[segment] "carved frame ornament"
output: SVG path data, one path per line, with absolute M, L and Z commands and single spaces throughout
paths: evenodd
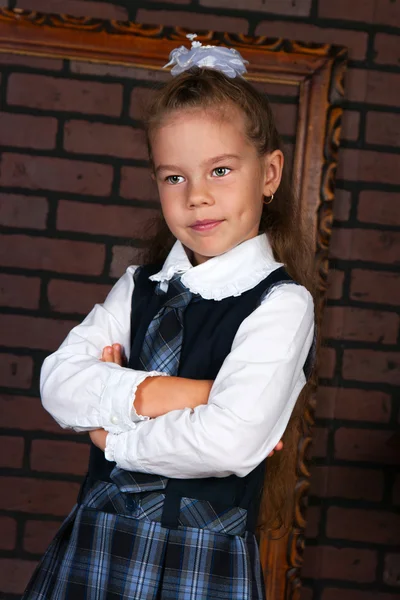
M 249 62 L 247 78 L 252 81 L 298 86 L 299 100 L 293 173 L 297 194 L 302 207 L 312 222 L 314 234 L 316 266 L 318 272 L 320 299 L 323 304 L 326 291 L 328 270 L 328 249 L 331 236 L 334 192 L 339 143 L 347 52 L 344 47 L 325 44 L 311 44 L 264 36 L 253 37 L 241 35 L 209 31 L 198 34 L 198 40 L 204 43 L 237 47 Z M 189 31 L 178 27 L 146 26 L 132 22 L 108 21 L 18 10 L 0 9 L 0 52 L 5 52 L 97 62 L 158 70 L 164 65 L 171 50 L 181 43 L 187 45 L 186 35 Z M 311 440 L 310 429 L 313 423 L 313 406 L 311 401 L 307 411 L 308 430 L 301 436 L 298 452 L 298 479 L 295 491 L 296 503 L 291 531 L 280 540 L 270 540 L 261 533 L 260 549 L 267 585 L 268 599 L 298 600 L 300 592 L 300 573 L 304 544 L 305 510 L 309 479 L 305 454 Z

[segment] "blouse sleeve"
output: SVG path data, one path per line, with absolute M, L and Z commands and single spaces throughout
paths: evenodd
M 238 330 L 231 349 L 216 378 L 210 392 L 208 404 L 191 409 L 176 410 L 151 420 L 139 423 L 136 430 L 115 434 L 109 433 L 106 440 L 105 456 L 122 468 L 177 478 L 223 477 L 233 474 L 243 477 L 255 468 L 277 444 L 284 432 L 299 394 L 306 382 L 303 367 L 313 340 L 314 326 L 314 307 L 312 297 L 305 287 L 293 284 L 282 284 L 270 292 L 255 311 L 243 321 Z
M 128 357 L 130 349 L 130 321 L 132 294 L 134 287 L 134 274 L 137 267 L 129 267 L 112 289 L 103 304 L 97 304 L 81 324 L 73 328 L 58 350 L 46 358 L 42 366 L 40 383 L 42 404 L 62 428 L 71 428 L 77 431 L 83 431 L 100 428 L 113 433 L 136 429 L 135 421 L 147 419 L 136 414 L 133 405 L 136 388 L 147 376 L 166 375 L 160 372 L 137 371 L 114 364 L 100 361 L 103 348 L 114 343 L 121 343 Z

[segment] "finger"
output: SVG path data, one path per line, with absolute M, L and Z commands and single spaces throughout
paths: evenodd
M 103 358 L 104 362 L 114 362 L 113 349 L 111 346 L 106 346 L 103 351 Z
M 269 457 L 273 456 L 274 452 L 274 450 L 273 450 L 269 453 L 268 457 Z
M 120 366 L 124 365 L 123 364 L 122 348 L 120 344 L 113 344 L 114 362 Z
M 283 444 L 282 440 L 280 440 L 275 448 L 275 450 L 279 451 L 283 449 Z

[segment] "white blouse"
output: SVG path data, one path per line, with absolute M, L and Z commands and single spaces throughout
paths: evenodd
M 73 329 L 58 350 L 45 359 L 41 373 L 41 396 L 44 407 L 62 427 L 82 431 L 103 428 L 107 431 L 105 457 L 124 469 L 180 478 L 224 477 L 233 474 L 243 477 L 256 467 L 270 452 L 282 437 L 299 394 L 306 382 L 303 367 L 314 336 L 314 307 L 311 294 L 305 287 L 288 283 L 279 285 L 263 298 L 261 304 L 240 325 L 231 348 L 212 386 L 207 405 L 173 411 L 153 419 L 137 414 L 133 406 L 136 389 L 145 378 L 166 373 L 139 371 L 100 361 L 103 347 L 120 342 L 129 358 L 131 302 L 134 284 L 133 275 L 138 266 L 131 266 L 113 287 L 103 304 L 97 304 L 81 324 Z M 176 272 L 183 273 L 182 282 L 192 291 L 207 299 L 220 300 L 229 296 L 237 296 L 256 285 L 282 264 L 275 261 L 267 235 L 261 234 L 198 266 L 192 266 L 181 243 L 177 240 L 160 271 L 149 278 L 165 287 Z

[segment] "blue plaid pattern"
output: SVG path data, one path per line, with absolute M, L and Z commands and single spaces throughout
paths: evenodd
M 231 508 L 219 514 L 207 502 L 182 497 L 178 529 L 166 529 L 159 524 L 165 495 L 161 492 L 133 493 L 123 492 L 113 483 L 97 482 L 87 488 L 80 505 L 76 505 L 61 527 L 44 555 L 23 595 L 21 600 L 108 600 L 120 598 L 132 600 L 264 600 L 265 592 L 260 566 L 259 552 L 254 535 L 245 530 L 246 510 Z
M 155 370 L 165 372 L 171 375 L 177 375 L 183 335 L 183 313 L 190 301 L 199 299 L 201 297 L 193 294 L 182 283 L 179 275 L 175 275 L 170 281 L 164 304 L 152 320 L 146 333 L 139 359 L 145 370 L 150 371 Z M 158 285 L 155 292 L 159 295 L 163 293 Z

